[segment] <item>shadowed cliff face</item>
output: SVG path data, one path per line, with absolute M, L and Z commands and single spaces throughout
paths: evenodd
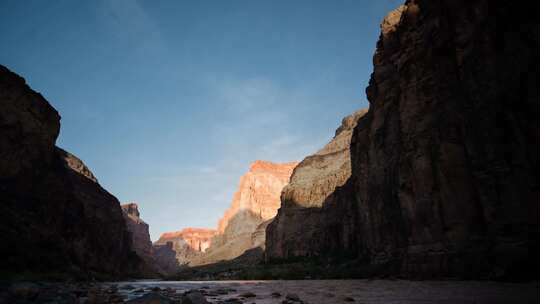
M 54 146 L 60 125 L 58 114 L 42 96 L 29 88 L 24 80 L 0 65 L 0 196 L 2 200 L 0 211 L 4 218 L 0 225 L 0 234 L 3 238 L 0 253 L 3 257 L 0 262 L 2 275 L 20 274 L 24 272 L 46 273 L 50 272 L 71 274 L 80 276 L 109 275 L 125 275 L 136 270 L 140 260 L 131 250 L 130 238 L 122 214 L 118 200 L 101 187 L 88 168 L 75 156 Z
M 148 263 L 152 263 L 152 244 L 150 238 L 149 229 L 149 225 L 140 218 L 140 214 L 136 203 L 129 203 L 121 205 L 121 206 L 128 230 L 131 234 L 132 238 L 132 246 L 135 252 L 143 259 Z
M 537 118 L 540 113 L 540 90 L 536 81 L 540 68 L 538 56 L 540 49 L 538 11 L 533 4 L 478 1 L 409 1 L 384 19 L 374 59 L 374 69 L 367 92 L 371 107 L 355 128 L 350 147 L 352 174 L 347 183 L 332 194 L 323 208 L 336 213 L 334 231 L 326 227 L 330 217 L 326 213 L 322 224 L 323 236 L 333 231 L 344 237 L 352 227 L 356 245 L 351 247 L 356 256 L 374 265 L 395 265 L 395 270 L 410 275 L 463 276 L 482 278 L 516 278 L 537 277 L 539 266 L 538 252 L 540 235 L 540 179 L 539 175 L 540 127 Z M 270 258 L 292 255 L 321 254 L 320 248 L 297 253 L 284 241 L 273 235 L 280 232 L 279 228 L 268 233 L 267 248 L 275 241 L 278 245 L 268 253 Z M 338 219 L 352 217 L 355 225 L 340 225 Z

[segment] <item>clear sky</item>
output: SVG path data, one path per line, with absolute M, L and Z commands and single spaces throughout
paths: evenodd
M 297 161 L 314 152 L 330 139 L 344 116 L 368 105 L 364 91 L 372 71 L 372 59 L 382 17 L 404 1 L 392 0 L 285 0 L 214 0 L 172 1 L 98 0 L 0 0 L 0 63 L 24 77 L 33 89 L 42 93 L 61 114 L 61 132 L 57 144 L 81 158 L 99 179 L 101 185 L 123 202 L 134 201 L 139 204 L 142 217 L 149 224 L 153 241 L 163 232 L 189 227 L 213 227 L 229 204 L 240 177 L 254 160 Z

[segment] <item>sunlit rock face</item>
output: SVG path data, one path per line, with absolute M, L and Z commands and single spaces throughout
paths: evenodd
M 128 230 L 130 231 L 132 238 L 132 246 L 136 253 L 142 258 L 149 263 L 153 262 L 152 261 L 152 243 L 150 239 L 149 228 L 148 224 L 143 221 L 140 217 L 137 203 L 129 203 L 121 205 L 121 206 Z
M 54 145 L 60 129 L 60 117 L 54 108 L 38 93 L 29 88 L 23 79 L 0 65 L 0 196 L 2 200 L 0 211 L 4 218 L 0 224 L 0 234 L 2 238 L 0 269 L 3 274 L 29 272 L 45 273 L 50 272 L 92 276 L 99 274 L 116 275 L 135 274 L 141 260 L 132 252 L 130 235 L 126 227 L 118 200 L 99 185 L 96 178 L 80 159 Z
M 153 244 L 159 245 L 163 245 L 169 242 L 172 242 L 172 248 L 176 253 L 176 258 L 180 265 L 187 264 L 196 257 L 202 255 L 210 246 L 213 238 L 216 234 L 216 230 L 201 228 L 186 228 L 182 230 L 174 232 L 169 232 L 162 234 L 158 240 Z
M 342 186 L 350 176 L 351 172 L 351 166 L 349 148 L 353 129 L 356 125 L 357 121 L 367 112 L 367 109 L 362 109 L 344 118 L 340 127 L 336 130 L 334 138 L 321 149 L 314 154 L 305 158 L 295 169 L 290 182 L 283 190 L 281 198 L 285 206 L 317 207 L 321 207 L 326 198 L 330 194 L 338 187 Z
M 515 278 L 538 277 L 540 265 L 537 253 L 540 248 L 540 178 L 539 174 L 540 135 L 540 92 L 538 84 L 540 47 L 537 4 L 522 2 L 518 5 L 502 1 L 472 0 L 434 1 L 409 1 L 385 18 L 374 58 L 374 69 L 367 92 L 370 108 L 354 129 L 351 141 L 351 178 L 331 194 L 320 210 L 342 214 L 345 225 L 335 223 L 328 225 L 326 219 L 312 226 L 325 227 L 319 237 L 307 234 L 307 245 L 352 236 L 355 247 L 344 243 L 332 248 L 339 253 L 351 249 L 354 256 L 375 266 L 385 265 L 405 275 L 458 276 L 480 278 Z M 302 251 L 269 232 L 266 245 L 272 257 L 299 255 L 315 255 L 323 253 L 320 246 Z M 303 234 L 299 229 L 310 231 L 308 222 L 289 234 Z M 302 221 L 303 216 L 291 217 L 290 221 Z M 275 227 L 285 229 L 285 223 L 278 222 Z
M 359 119 L 367 113 L 367 109 L 362 109 L 344 118 L 340 127 L 336 130 L 334 138 L 320 150 L 314 154 L 305 158 L 295 169 L 291 177 L 290 182 L 283 190 L 281 197 L 281 207 L 276 218 L 267 226 L 266 248 L 268 256 L 274 258 L 286 258 L 292 256 L 316 255 L 327 249 L 333 243 L 341 243 L 342 236 L 331 236 L 327 233 L 329 222 L 341 222 L 346 229 L 354 233 L 353 223 L 348 220 L 350 216 L 346 214 L 348 210 L 341 210 L 337 213 L 326 213 L 321 210 L 324 204 L 338 187 L 342 187 L 351 175 L 350 149 L 352 133 Z M 355 239 L 350 237 L 344 241 L 350 246 L 354 246 L 352 240 Z M 333 214 L 335 218 L 330 218 Z
M 248 249 L 261 245 L 264 241 L 264 237 L 259 226 L 275 216 L 280 205 L 280 194 L 284 186 L 288 183 L 293 170 L 297 163 L 276 163 L 258 160 L 252 163 L 248 172 L 241 177 L 238 189 L 234 195 L 231 205 L 219 222 L 216 236 L 212 240 L 212 244 L 204 254 L 192 259 L 190 265 L 208 264 L 222 260 L 229 260 L 238 256 Z M 251 236 L 256 232 L 256 236 Z

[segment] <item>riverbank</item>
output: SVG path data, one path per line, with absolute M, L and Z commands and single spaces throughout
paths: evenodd
M 385 304 L 390 303 L 465 303 L 469 304 L 494 303 L 538 303 L 540 299 L 540 283 L 507 283 L 484 281 L 419 281 L 397 280 L 298 280 L 254 281 L 166 281 L 143 280 L 121 282 L 64 284 L 58 283 L 19 283 L 2 289 L 0 296 L 0 303 L 83 303 L 87 304 L 102 303 L 188 303 L 196 304 L 207 303 L 252 303 L 261 304 L 284 303 L 308 303 L 312 304 L 343 303 Z

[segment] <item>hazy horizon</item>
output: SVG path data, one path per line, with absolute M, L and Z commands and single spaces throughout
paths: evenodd
M 81 158 L 97 177 L 101 185 L 123 202 L 138 202 L 142 219 L 150 225 L 151 238 L 155 242 L 161 233 L 189 227 L 215 228 L 219 218 L 229 206 L 241 175 L 247 171 L 251 162 L 259 159 L 277 162 L 300 161 L 330 140 L 343 117 L 368 106 L 364 91 L 372 71 L 372 59 L 382 18 L 403 1 L 237 1 L 217 2 L 159 1 L 62 1 L 46 2 L 36 1 L 2 1 L 0 5 L 2 48 L 0 52 L 0 63 L 26 79 L 31 88 L 39 92 L 56 108 L 62 117 L 58 145 Z

